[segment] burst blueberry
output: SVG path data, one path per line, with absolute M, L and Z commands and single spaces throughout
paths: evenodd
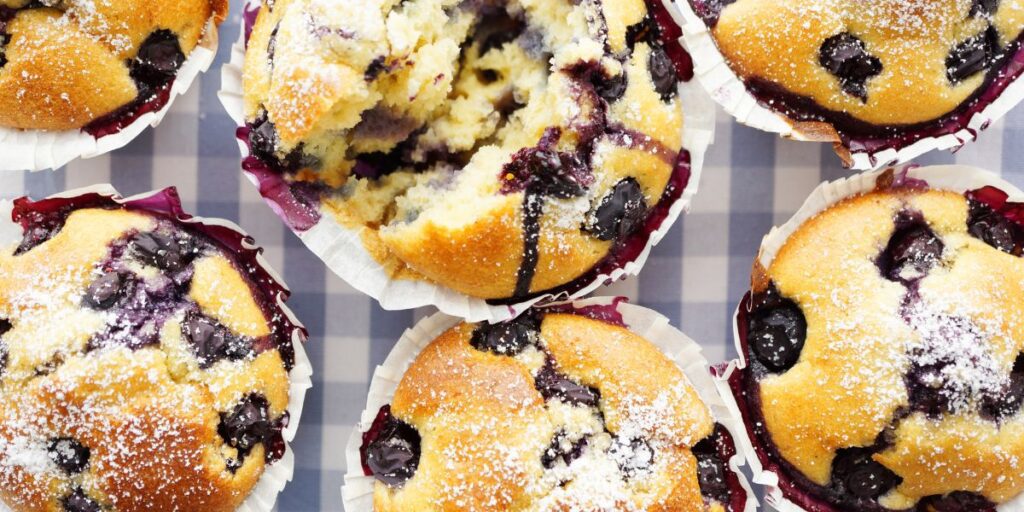
M 125 290 L 128 283 L 128 277 L 121 274 L 115 271 L 107 271 L 98 278 L 87 288 L 84 300 L 87 305 L 95 309 L 103 310 L 108 309 L 120 300 L 125 294 Z
M 414 427 L 392 416 L 389 409 L 383 409 L 375 422 L 374 437 L 364 444 L 364 462 L 375 478 L 387 485 L 395 487 L 400 486 L 413 477 L 418 467 L 421 451 L 421 437 Z M 364 442 L 368 440 L 364 436 Z
M 656 46 L 652 48 L 648 61 L 648 65 L 655 91 L 660 94 L 663 100 L 667 101 L 676 95 L 679 79 L 675 66 L 668 54 L 661 46 Z
M 91 498 L 79 487 L 62 500 L 62 505 L 65 512 L 102 512 L 102 507 L 97 501 Z
M 879 266 L 885 277 L 893 281 L 910 282 L 922 277 L 941 260 L 944 249 L 944 244 L 934 232 L 925 224 L 915 224 L 899 230 L 893 235 L 879 260 Z
M 646 216 L 648 206 L 640 185 L 634 178 L 628 178 L 617 183 L 610 193 L 603 198 L 598 206 L 593 210 L 589 224 L 585 230 L 600 240 L 609 241 L 619 239 L 634 232 L 641 227 Z
M 748 325 L 748 342 L 756 359 L 770 371 L 778 372 L 787 370 L 798 362 L 807 334 L 806 321 L 799 307 L 791 301 L 781 299 L 778 304 L 750 313 Z
M 989 29 L 954 46 L 951 50 L 946 60 L 947 76 L 948 80 L 953 83 L 958 83 L 983 71 L 994 63 L 1000 51 L 998 34 L 994 28 L 990 27 Z
M 821 66 L 838 78 L 843 91 L 865 102 L 867 101 L 867 81 L 881 73 L 883 69 L 880 59 L 868 53 L 865 43 L 859 38 L 853 34 L 844 32 L 826 39 L 819 50 L 819 62 Z
M 243 398 L 229 413 L 221 413 L 221 419 L 218 428 L 218 433 L 227 444 L 237 449 L 243 457 L 251 451 L 256 445 L 261 444 L 273 433 L 274 424 L 270 416 L 270 408 L 269 401 L 262 395 L 253 393 Z
M 75 439 L 67 438 L 58 438 L 51 441 L 48 446 L 47 451 L 50 460 L 66 473 L 72 475 L 80 473 L 85 469 L 89 462 L 90 452 L 89 448 L 83 445 Z
M 182 331 L 190 343 L 202 368 L 207 368 L 219 361 L 225 359 L 235 361 L 244 359 L 253 355 L 253 343 L 250 339 L 236 335 L 224 326 L 214 320 L 195 311 L 187 313 L 182 323 Z
M 197 250 L 192 239 L 186 235 L 175 236 L 154 232 L 145 232 L 135 236 L 131 242 L 131 246 L 137 256 L 146 263 L 157 267 L 163 270 L 174 272 L 182 269 L 192 261 L 196 254 Z
M 500 355 L 513 356 L 518 354 L 531 345 L 539 327 L 539 322 L 535 317 L 528 313 L 518 318 L 510 321 L 494 324 L 481 323 L 474 331 L 471 337 L 470 343 L 475 349 Z
M 581 457 L 589 443 L 586 437 L 582 437 L 574 441 L 570 441 L 567 435 L 564 431 L 559 431 L 553 438 L 549 446 L 546 448 L 541 457 L 542 466 L 548 470 L 556 466 L 559 460 L 563 461 L 567 465 L 571 465 L 573 461 Z
M 567 376 L 557 371 L 553 362 L 549 359 L 545 365 L 538 373 L 535 379 L 535 387 L 546 400 L 559 399 L 571 405 L 580 405 L 590 407 L 597 407 L 600 399 L 600 392 L 596 389 L 582 385 L 572 380 Z

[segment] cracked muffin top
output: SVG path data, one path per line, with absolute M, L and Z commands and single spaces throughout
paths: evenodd
M 727 463 L 735 451 L 728 431 L 718 425 L 682 371 L 652 343 L 629 331 L 608 314 L 535 312 L 503 324 L 461 324 L 442 334 L 420 353 L 403 376 L 390 405 L 384 406 L 363 438 L 362 453 L 365 473 L 376 477 L 373 506 L 376 512 L 461 510 L 469 512 L 498 511 L 688 511 L 741 512 L 747 497 Z
M 995 83 L 1011 80 L 1020 74 L 1020 66 L 1009 63 L 1020 48 L 1024 22 L 1024 0 L 775 0 L 689 0 L 695 11 L 704 19 L 725 59 L 761 103 L 798 121 L 824 121 L 834 126 L 843 138 L 871 136 L 915 139 L 927 134 L 925 128 L 961 120 L 953 118 L 991 102 L 993 97 L 978 98 Z
M 650 234 L 646 225 L 660 206 L 672 203 L 689 181 L 689 157 L 682 147 L 683 111 L 677 92 L 678 78 L 690 72 L 688 56 L 671 36 L 679 33 L 660 1 L 553 2 L 545 0 L 279 0 L 261 8 L 247 45 L 244 75 L 247 127 L 240 133 L 252 150 L 245 168 L 260 177 L 264 194 L 290 196 L 281 202 L 292 228 L 303 229 L 322 217 L 359 232 L 366 249 L 395 277 L 426 279 L 474 297 L 489 299 L 522 298 L 565 286 L 603 264 L 616 265 L 632 239 Z
M 166 103 L 169 90 L 179 68 L 208 30 L 215 30 L 227 13 L 227 0 L 175 0 L 159 2 L 144 0 L 0 0 L 0 127 L 56 131 L 82 129 L 97 136 L 117 131 L 140 114 L 139 110 L 156 110 Z
M 87 512 L 166 511 L 233 511 L 244 501 L 267 467 L 284 455 L 282 430 L 288 423 L 289 371 L 294 359 L 292 327 L 275 302 L 283 291 L 256 263 L 256 250 L 241 248 L 242 236 L 226 228 L 210 230 L 179 222 L 168 215 L 117 204 L 99 196 L 86 196 L 71 200 L 17 201 L 14 216 L 24 227 L 24 239 L 0 252 L 0 435 L 0 501 L 15 511 Z
M 739 323 L 748 364 L 743 385 L 749 422 L 768 466 L 781 475 L 785 496 L 810 510 L 855 510 L 984 511 L 1010 500 L 1024 490 L 1024 306 L 1024 260 L 1024 229 L 1018 224 L 1023 210 L 998 189 L 987 188 L 965 193 L 916 187 L 879 190 L 844 200 L 805 222 L 788 238 L 768 268 L 755 267 L 753 292 Z

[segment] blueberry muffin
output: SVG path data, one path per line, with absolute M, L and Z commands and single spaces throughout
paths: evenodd
M 244 167 L 259 177 L 264 195 L 280 205 L 293 228 L 305 229 L 322 218 L 358 232 L 368 252 L 394 277 L 428 280 L 474 297 L 486 299 L 523 298 L 568 285 L 600 266 L 617 268 L 637 255 L 652 228 L 689 182 L 689 155 L 682 146 L 683 111 L 678 94 L 678 79 L 691 72 L 689 58 L 671 35 L 680 33 L 660 0 L 608 0 L 600 2 L 417 0 L 340 1 L 278 0 L 261 9 L 248 43 L 244 69 L 245 108 L 248 126 L 240 132 L 252 151 Z
M 1024 309 L 1024 231 L 1020 205 L 1008 204 L 1006 194 L 991 187 L 964 194 L 908 182 L 909 186 L 877 190 L 843 200 L 802 224 L 787 240 L 767 267 L 755 265 L 752 293 L 744 300 L 738 324 L 747 369 L 733 375 L 732 384 L 764 467 L 780 475 L 780 486 L 787 499 L 813 511 L 991 511 L 1024 491 Z
M 176 0 L 157 2 L 146 0 L 0 0 L 0 127 L 36 130 L 83 130 L 97 137 L 118 131 L 143 113 L 158 110 L 167 102 L 171 85 L 179 68 L 208 30 L 214 30 L 227 14 L 227 0 Z
M 855 150 L 875 151 L 891 147 L 898 149 L 924 137 L 953 133 L 966 126 L 972 114 L 990 104 L 1007 85 L 1021 73 L 1021 65 L 1012 59 L 1020 51 L 1024 22 L 1024 0 L 818 0 L 812 1 L 688 0 L 704 20 L 725 59 L 761 104 L 805 125 L 806 131 L 840 141 Z
M 375 512 L 453 510 L 470 512 L 527 511 L 743 511 L 747 497 L 727 462 L 735 452 L 729 433 L 716 422 L 678 366 L 654 345 L 619 325 L 573 313 L 533 313 L 504 324 L 460 324 L 444 333 L 422 351 L 403 376 L 391 403 L 383 407 L 364 437 L 361 453 L 366 474 L 376 477 L 372 506 Z
M 0 436 L 0 502 L 17 511 L 99 512 L 104 511 L 234 511 L 246 498 L 268 466 L 284 456 L 282 430 L 288 423 L 289 371 L 294 359 L 291 325 L 275 301 L 284 292 L 256 261 L 257 250 L 243 249 L 243 236 L 230 229 L 181 224 L 169 215 L 135 206 L 121 206 L 99 195 L 73 199 L 19 200 L 14 214 L 24 227 L 24 240 L 0 252 Z

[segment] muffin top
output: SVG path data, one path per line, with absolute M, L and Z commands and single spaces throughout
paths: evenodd
M 878 131 L 878 127 L 917 125 L 934 121 L 969 107 L 1005 68 L 1011 57 L 1019 50 L 1024 23 L 1024 0 L 831 0 L 762 2 L 755 0 L 714 1 L 689 0 L 699 15 L 711 26 L 714 39 L 729 64 L 761 102 L 798 120 L 827 120 L 847 133 Z
M 283 291 L 256 262 L 256 250 L 241 248 L 243 236 L 226 228 L 207 228 L 179 222 L 174 217 L 133 206 L 121 206 L 99 195 L 71 199 L 17 202 L 14 216 L 25 228 L 23 241 L 0 251 L 0 404 L 0 501 L 15 511 L 233 511 L 244 501 L 267 467 L 284 454 L 283 427 L 288 424 L 289 372 L 293 360 L 292 327 L 275 302 Z
M 278 198 L 286 186 L 293 192 L 285 209 L 300 209 L 358 231 L 367 250 L 394 276 L 430 280 L 474 297 L 490 299 L 522 298 L 565 285 L 617 255 L 630 237 L 650 234 L 645 225 L 655 208 L 678 197 L 689 180 L 689 158 L 682 146 L 683 114 L 677 91 L 678 77 L 689 72 L 687 55 L 667 33 L 677 28 L 659 0 L 608 0 L 601 2 L 414 0 L 279 0 L 261 9 L 247 46 L 244 75 L 247 127 L 243 132 L 253 156 L 245 167 L 273 181 L 260 188 Z
M 406 371 L 389 406 L 384 407 L 363 439 L 362 451 L 365 474 L 375 476 L 374 508 L 376 512 L 417 510 L 512 511 L 569 511 L 742 510 L 745 496 L 726 464 L 732 444 L 724 428 L 717 428 L 709 411 L 678 366 L 651 343 L 623 327 L 577 314 L 536 312 L 504 324 L 461 324 L 447 331 L 425 348 Z
M 1024 230 L 1010 218 L 1020 219 L 1021 207 L 1006 202 L 1007 195 L 991 187 L 965 194 L 924 188 L 899 188 L 873 191 L 838 203 L 804 223 L 786 241 L 768 267 L 756 266 L 749 311 L 740 320 L 748 364 L 746 395 L 753 428 L 770 459 L 792 484 L 787 496 L 827 510 L 989 510 L 1024 491 L 1024 354 Z
M 70 130 L 81 129 L 98 136 L 117 130 L 146 105 L 155 110 L 164 103 L 178 69 L 208 30 L 214 30 L 227 14 L 227 0 L 174 0 L 157 2 L 143 0 L 0 0 L 0 127 L 38 130 Z

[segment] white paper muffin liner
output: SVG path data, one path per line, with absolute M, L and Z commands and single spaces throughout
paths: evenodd
M 716 387 L 700 345 L 670 324 L 668 318 L 652 310 L 626 303 L 621 297 L 596 297 L 551 305 L 556 306 L 568 304 L 577 309 L 589 306 L 613 305 L 621 315 L 628 329 L 657 346 L 682 369 L 687 379 L 710 409 L 716 421 L 727 429 L 737 443 L 736 454 L 728 462 L 730 468 L 736 475 L 747 496 L 744 512 L 754 512 L 758 506 L 758 501 L 741 469 L 744 464 L 744 453 L 738 444 L 744 429 L 741 419 L 723 399 Z M 390 403 L 405 372 L 421 351 L 445 331 L 459 324 L 463 320 L 441 313 L 437 313 L 422 320 L 404 333 L 382 365 L 376 368 L 369 389 L 366 408 L 361 414 L 360 421 L 349 437 L 345 452 L 347 470 L 341 491 L 345 510 L 349 512 L 372 512 L 375 478 L 363 474 L 360 453 L 363 433 L 370 428 L 380 408 Z
M 515 317 L 535 304 L 585 297 L 605 284 L 638 274 L 648 258 L 653 247 L 661 241 L 681 214 L 688 209 L 698 188 L 707 148 L 713 142 L 715 125 L 715 104 L 695 79 L 680 84 L 680 98 L 685 111 L 683 146 L 691 155 L 691 176 L 686 187 L 658 228 L 651 233 L 645 248 L 635 259 L 609 273 L 600 275 L 574 293 L 547 294 L 513 304 L 492 304 L 485 300 L 469 296 L 430 281 L 411 279 L 394 279 L 366 249 L 361 239 L 361 230 L 340 225 L 329 212 L 322 212 L 319 222 L 309 230 L 295 233 L 329 268 L 356 289 L 374 298 L 387 310 L 403 310 L 434 305 L 445 313 L 472 321 L 500 321 Z M 222 68 L 222 86 L 219 96 L 228 113 L 240 128 L 245 125 L 242 79 L 245 50 L 243 30 L 239 40 L 233 47 L 230 62 Z M 244 9 L 247 13 L 259 8 L 260 0 L 248 0 Z M 243 159 L 249 155 L 249 149 L 244 141 L 238 140 Z M 670 0 L 663 0 L 670 13 L 680 22 Z M 258 179 L 246 172 L 246 176 L 259 188 Z M 282 216 L 277 205 L 268 200 L 275 212 Z
M 97 138 L 82 130 L 51 131 L 41 130 L 22 130 L 0 126 L 0 171 L 36 171 L 59 168 L 78 158 L 92 158 L 124 147 L 150 126 L 156 127 L 169 111 L 176 98 L 185 94 L 200 73 L 206 72 L 215 60 L 218 44 L 218 25 L 211 19 L 207 23 L 204 35 L 179 69 L 172 84 L 167 103 L 158 110 L 143 114 L 116 133 Z
M 880 169 L 821 184 L 814 190 L 794 216 L 784 224 L 773 228 L 763 239 L 758 257 L 759 263 L 767 269 L 789 237 L 808 220 L 844 199 L 876 190 L 878 178 L 890 169 Z M 952 165 L 924 167 L 905 165 L 892 169 L 897 179 L 911 179 L 926 183 L 929 188 L 947 190 L 963 193 L 991 185 L 1009 194 L 1008 201 L 1019 202 L 1024 201 L 1024 191 L 990 172 L 970 166 Z M 736 440 L 737 450 L 745 456 L 752 474 L 753 482 L 764 486 L 766 502 L 780 512 L 807 512 L 804 508 L 786 498 L 779 486 L 779 475 L 763 466 L 748 431 L 745 427 Z M 747 361 L 739 331 L 740 304 L 734 316 L 733 327 L 733 338 L 739 358 L 718 366 L 715 371 L 715 384 L 732 416 L 743 419 L 736 396 L 728 381 L 736 372 L 745 370 Z M 1024 512 L 1024 492 L 1012 500 L 997 507 L 999 512 Z
M 311 388 L 313 368 L 304 347 L 306 336 L 303 332 L 304 327 L 285 302 L 285 297 L 279 295 L 274 298 L 279 311 L 285 315 L 294 327 L 290 336 L 295 354 L 294 365 L 289 373 L 290 382 L 288 411 L 289 423 L 282 432 L 286 445 L 284 456 L 279 460 L 267 466 L 262 476 L 247 498 L 236 511 L 241 512 L 271 512 L 279 494 L 293 477 L 295 464 L 295 454 L 291 444 L 295 437 L 301 417 L 307 390 Z M 109 197 L 119 204 L 130 203 L 160 194 L 164 191 L 155 191 L 124 198 L 110 185 L 103 184 L 76 189 L 49 196 L 51 198 L 71 198 L 94 193 Z M 23 228 L 11 218 L 13 201 L 0 200 L 0 247 L 5 247 L 21 239 Z M 179 222 L 204 226 L 213 226 L 227 228 L 244 236 L 248 236 L 242 228 L 227 220 L 194 216 L 187 218 L 176 218 Z M 258 254 L 256 258 L 257 263 L 274 281 L 281 289 L 288 290 L 287 286 L 262 255 Z M 11 512 L 10 508 L 0 501 L 0 512 Z M 245 249 L 257 249 L 258 245 L 245 245 Z
M 696 13 L 688 0 L 673 0 L 682 14 L 684 38 L 687 48 L 693 56 L 696 78 L 707 90 L 715 101 L 742 124 L 799 141 L 824 141 L 820 132 L 805 130 L 785 115 L 765 107 L 750 93 L 744 83 L 730 66 L 720 51 L 707 25 Z M 899 149 L 889 148 L 875 152 L 853 151 L 850 155 L 851 161 L 843 163 L 856 170 L 867 170 L 904 163 L 933 150 L 954 150 L 978 138 L 979 133 L 1004 116 L 1024 99 L 1024 77 L 1019 77 L 1002 92 L 997 99 L 970 118 L 967 126 L 951 134 L 924 138 Z

